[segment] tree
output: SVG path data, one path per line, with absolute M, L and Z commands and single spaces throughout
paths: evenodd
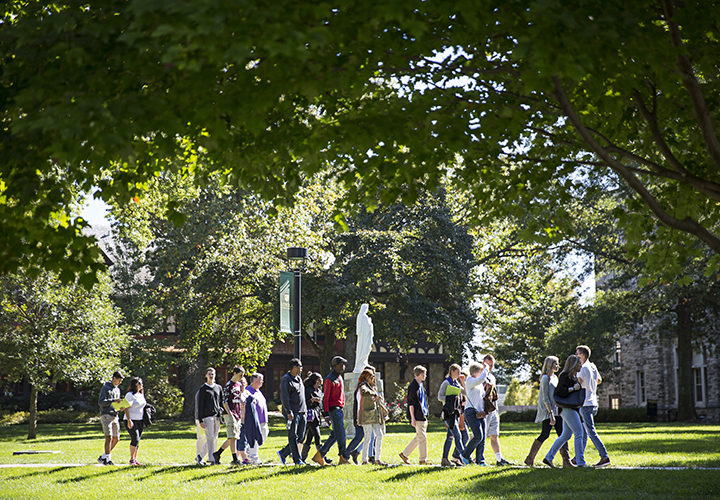
M 326 269 L 318 268 L 303 285 L 303 316 L 313 319 L 319 331 L 325 335 L 324 347 L 312 342 L 324 367 L 328 369 L 335 338 L 345 338 L 345 349 L 350 361 L 354 360 L 355 338 L 355 319 L 361 303 L 369 303 L 375 329 L 375 341 L 384 341 L 401 354 L 416 344 L 420 335 L 427 335 L 428 340 L 441 345 L 451 358 L 461 360 L 466 346 L 472 343 L 474 317 L 471 305 L 470 273 L 474 264 L 472 241 L 467 228 L 452 210 L 444 189 L 422 194 L 416 204 L 408 207 L 400 203 L 378 206 L 374 211 L 363 210 L 347 220 L 349 231 L 336 234 L 328 247 L 334 255 L 333 264 Z
M 51 382 L 67 380 L 79 383 L 95 381 L 117 369 L 119 356 L 127 341 L 127 337 L 118 326 L 119 314 L 112 302 L 110 281 L 107 275 L 101 273 L 99 282 L 90 292 L 78 283 L 62 284 L 56 274 L 46 272 L 35 278 L 29 278 L 20 274 L 0 276 L 0 363 L 11 378 L 20 382 L 24 377 L 30 384 L 30 411 L 28 439 L 35 439 L 37 426 L 37 393 L 49 391 Z
M 305 176 L 322 172 L 348 188 L 344 204 L 413 203 L 423 189 L 435 190 L 447 169 L 474 200 L 472 216 L 481 222 L 504 214 L 551 213 L 524 230 L 524 237 L 557 242 L 571 229 L 566 204 L 614 184 L 627 186 L 634 194 L 628 213 L 618 214 L 631 254 L 650 253 L 649 267 L 669 277 L 680 270 L 674 263 L 702 251 L 690 241 L 702 241 L 713 253 L 707 273 L 720 267 L 718 228 L 720 221 L 720 146 L 716 132 L 719 41 L 714 3 L 659 0 L 560 3 L 475 1 L 445 2 L 278 2 L 241 7 L 231 2 L 137 0 L 92 2 L 69 0 L 63 3 L 14 1 L 7 5 L 0 20 L 0 98 L 3 126 L 0 130 L 2 234 L 0 266 L 4 272 L 21 265 L 51 267 L 61 249 L 77 248 L 62 265 L 70 273 L 94 273 L 94 256 L 80 235 L 81 219 L 56 228 L 47 222 L 53 212 L 71 216 L 72 186 L 100 188 L 96 195 L 120 207 L 143 195 L 148 183 L 161 171 L 174 171 L 189 163 L 201 182 L 211 172 L 220 171 L 227 181 L 282 204 L 289 204 Z

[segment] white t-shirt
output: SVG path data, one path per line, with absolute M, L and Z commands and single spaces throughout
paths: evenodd
M 584 406 L 598 406 L 597 395 L 597 382 L 599 375 L 596 365 L 588 360 L 582 366 L 578 376 L 582 381 L 581 386 L 586 390 L 586 396 Z
M 128 392 L 125 398 L 130 404 L 129 412 L 129 416 L 131 420 L 143 420 L 143 412 L 146 405 L 146 401 L 143 394 L 139 393 L 133 394 L 132 392 Z

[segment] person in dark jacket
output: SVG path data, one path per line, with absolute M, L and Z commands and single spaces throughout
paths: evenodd
M 111 452 L 119 441 L 120 431 L 118 411 L 111 403 L 121 403 L 121 393 L 119 387 L 124 378 L 124 374 L 120 371 L 116 371 L 113 375 L 111 381 L 106 382 L 101 389 L 98 402 L 101 410 L 100 421 L 105 436 L 104 453 L 98 457 L 98 462 L 104 465 L 114 465 L 111 458 Z
M 410 464 L 408 457 L 416 448 L 419 448 L 419 461 L 420 465 L 432 465 L 428 459 L 427 438 L 427 418 L 429 411 L 429 401 L 423 384 L 427 375 L 427 369 L 423 366 L 419 365 L 414 368 L 414 380 L 408 385 L 407 400 L 409 417 L 412 425 L 415 429 L 415 435 L 413 439 L 407 446 L 404 451 L 398 454 L 405 464 Z
M 563 421 L 563 429 L 562 433 L 555 441 L 543 460 L 543 463 L 554 469 L 553 459 L 562 446 L 567 443 L 572 435 L 574 435 L 574 443 L 576 455 L 576 467 L 585 467 L 583 443 L 583 427 L 579 412 L 582 401 L 577 408 L 560 408 L 558 412 L 562 415 Z M 580 370 L 582 366 L 582 362 L 579 356 L 572 355 L 567 358 L 564 368 L 559 377 L 557 386 L 554 393 L 562 397 L 566 397 L 573 392 L 579 391 L 581 387 L 577 379 L 577 374 Z
M 347 360 L 340 356 L 336 356 L 330 361 L 333 368 L 324 381 L 323 394 L 323 405 L 324 415 L 327 422 L 332 425 L 332 430 L 330 435 L 319 451 L 313 456 L 313 461 L 322 465 L 326 465 L 324 457 L 332 446 L 337 442 L 338 446 L 339 460 L 339 464 L 349 464 L 349 456 L 346 449 L 346 437 L 344 425 L 343 411 L 345 404 L 343 374 Z
M 217 447 L 218 436 L 219 432 L 222 407 L 222 387 L 215 383 L 215 379 L 216 373 L 214 368 L 208 368 L 205 375 L 206 381 L 197 392 L 195 398 L 195 419 L 197 432 L 196 453 L 196 461 L 198 465 L 203 465 L 203 457 L 207 456 L 209 464 L 216 464 L 213 452 Z
M 305 397 L 305 388 L 300 376 L 302 369 L 302 364 L 299 359 L 293 358 L 290 362 L 291 368 L 283 377 L 280 383 L 280 391 L 282 406 L 282 413 L 287 422 L 288 436 L 288 444 L 282 450 L 278 451 L 278 456 L 284 465 L 287 457 L 292 454 L 293 460 L 296 465 L 305 465 L 300 455 L 298 444 L 302 439 L 305 432 L 307 407 Z
M 320 423 L 322 416 L 322 404 L 323 394 L 321 388 L 324 379 L 320 373 L 315 372 L 308 375 L 304 382 L 307 408 L 307 421 L 305 438 L 301 454 L 301 460 L 305 462 L 312 444 L 314 441 L 317 451 L 321 450 L 322 444 L 320 429 Z

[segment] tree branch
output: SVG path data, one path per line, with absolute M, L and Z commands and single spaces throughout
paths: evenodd
M 677 59 L 677 65 L 683 80 L 684 85 L 689 93 L 703 138 L 710 156 L 716 167 L 716 171 L 720 170 L 720 143 L 716 135 L 708 107 L 703 95 L 701 86 L 695 77 L 691 61 L 686 54 L 681 51 Z M 679 27 L 674 18 L 674 0 L 661 0 L 672 45 L 678 49 L 682 49 L 683 44 Z
M 553 80 L 555 89 L 552 93 L 581 138 L 609 167 L 628 183 L 633 190 L 637 192 L 650 209 L 662 223 L 672 228 L 694 235 L 706 243 L 716 252 L 720 254 L 720 239 L 710 232 L 702 225 L 690 217 L 680 220 L 667 213 L 660 204 L 630 169 L 617 160 L 604 148 L 596 141 L 593 135 L 584 125 L 575 111 L 566 94 L 559 77 L 554 76 Z

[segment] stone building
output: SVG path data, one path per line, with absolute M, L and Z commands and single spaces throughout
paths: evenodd
M 603 374 L 604 380 L 598 388 L 599 407 L 603 408 L 616 409 L 630 407 L 646 407 L 651 415 L 655 410 L 659 421 L 674 421 L 677 416 L 677 386 L 678 368 L 675 341 L 672 335 L 637 335 L 632 337 L 624 336 L 617 341 L 613 362 L 614 367 L 611 373 Z M 702 346 L 695 351 L 693 358 L 693 394 L 697 415 L 712 421 L 720 421 L 720 356 L 708 346 Z

